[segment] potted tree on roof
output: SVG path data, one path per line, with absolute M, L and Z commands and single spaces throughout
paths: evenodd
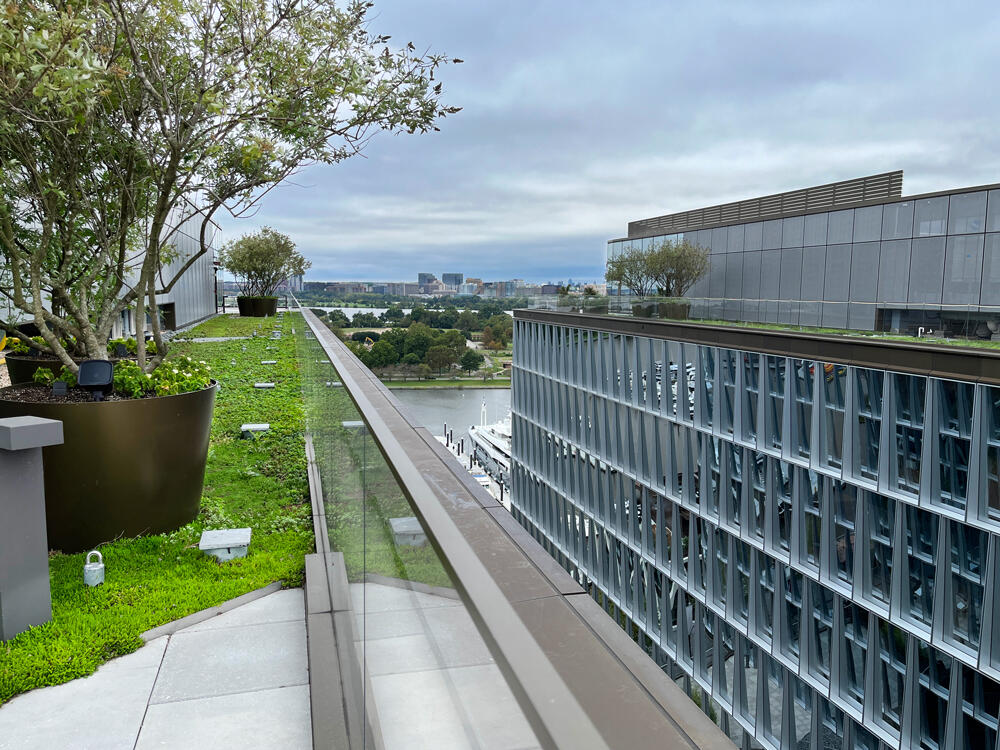
M 243 294 L 237 298 L 240 314 L 244 316 L 257 317 L 271 316 L 276 313 L 277 299 L 275 292 L 280 284 L 291 277 L 303 274 L 311 264 L 298 253 L 292 240 L 286 235 L 265 226 L 259 232 L 246 235 L 223 248 L 219 256 L 220 264 L 235 275 Z
M 426 132 L 454 108 L 443 106 L 433 73 L 446 61 L 441 55 L 417 54 L 411 44 L 397 50 L 369 30 L 368 2 L 324 0 L 252 0 L 237 7 L 209 0 L 110 0 L 98 3 L 39 0 L 0 8 L 0 294 L 3 300 L 0 325 L 32 350 L 56 358 L 64 368 L 59 377 L 72 383 L 81 359 L 107 359 L 109 337 L 123 314 L 132 314 L 140 330 L 148 316 L 155 353 L 139 334 L 134 361 L 115 366 L 116 396 L 103 402 L 53 403 L 50 389 L 20 386 L 0 392 L 0 415 L 37 414 L 64 420 L 65 445 L 45 450 L 46 492 L 51 543 L 69 552 L 118 535 L 164 530 L 192 518 L 198 509 L 215 391 L 201 365 L 173 360 L 159 321 L 158 302 L 211 248 L 214 216 L 249 212 L 267 191 L 310 163 L 334 163 L 359 153 L 376 131 Z M 195 250 L 181 254 L 176 239 L 181 231 L 195 238 Z M 119 507 L 108 507 L 108 488 L 117 488 Z M 129 407 L 163 405 L 153 414 Z

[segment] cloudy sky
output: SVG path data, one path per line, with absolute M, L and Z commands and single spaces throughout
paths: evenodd
M 377 136 L 363 156 L 332 167 L 313 167 L 270 195 L 252 219 L 222 221 L 224 240 L 268 224 L 291 235 L 313 265 L 307 279 L 415 280 L 418 271 L 458 271 L 485 279 L 592 280 L 603 276 L 604 241 L 624 235 L 629 220 L 902 168 L 905 194 L 1000 181 L 1000 97 L 996 96 L 1000 56 L 1000 6 L 996 3 L 745 3 L 551 1 L 376 0 L 371 29 L 466 61 L 443 72 L 447 103 L 464 108 L 429 136 Z

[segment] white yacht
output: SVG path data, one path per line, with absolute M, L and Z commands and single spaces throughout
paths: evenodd
M 511 441 L 511 418 L 509 413 L 504 419 L 493 424 L 486 425 L 486 402 L 483 401 L 480 426 L 471 426 L 469 432 L 473 445 L 473 455 L 476 462 L 496 481 L 506 487 L 510 487 Z

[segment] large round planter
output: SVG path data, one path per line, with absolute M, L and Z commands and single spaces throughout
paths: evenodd
M 49 369 L 57 376 L 61 370 L 63 365 L 61 360 L 49 357 L 40 357 L 17 355 L 7 355 L 5 359 L 11 384 L 14 385 L 28 383 L 32 383 L 35 372 L 39 369 Z M 110 362 L 119 362 L 123 358 L 109 357 Z M 75 359 L 77 363 L 83 362 L 83 359 Z
M 216 389 L 215 383 L 209 388 L 185 394 L 134 400 L 62 404 L 17 402 L 6 399 L 5 389 L 0 389 L 0 418 L 29 415 L 59 420 L 63 423 L 64 444 L 43 448 L 48 546 L 68 553 L 83 551 L 120 537 L 132 537 L 171 531 L 192 521 L 199 511 Z
M 658 317 L 665 319 L 687 320 L 690 316 L 690 303 L 686 302 L 669 302 L 667 303 L 659 303 L 658 308 Z
M 238 308 L 241 316 L 246 317 L 264 317 L 276 315 L 277 307 L 277 297 L 253 297 L 239 296 L 237 299 Z
M 54 374 L 58 374 L 62 366 L 62 361 L 52 358 L 15 355 L 8 354 L 5 359 L 7 369 L 11 384 L 32 383 L 35 371 L 42 368 L 51 370 Z

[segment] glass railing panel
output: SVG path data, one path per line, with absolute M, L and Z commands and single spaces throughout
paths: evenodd
M 358 657 L 364 677 L 364 701 L 370 732 L 378 733 L 384 748 L 528 748 L 540 746 L 508 683 L 495 662 L 468 609 L 368 427 L 315 335 L 304 325 L 296 328 L 306 408 L 306 420 L 321 481 L 330 549 L 343 554 L 353 610 Z

